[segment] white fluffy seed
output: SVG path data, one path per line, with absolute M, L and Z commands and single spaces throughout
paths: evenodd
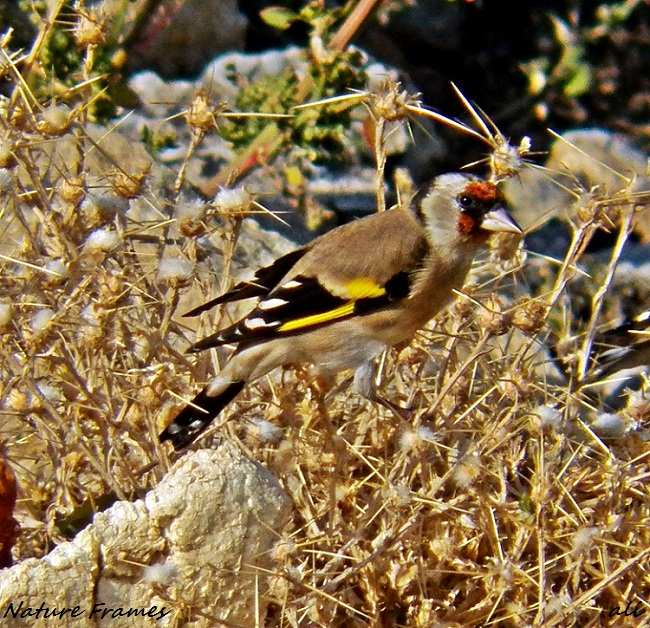
M 435 441 L 435 433 L 429 427 L 420 426 L 417 431 L 417 435 L 422 441 L 426 441 L 431 442 Z
M 179 220 L 199 220 L 205 212 L 206 206 L 204 202 L 200 199 L 195 197 L 196 198 L 182 198 L 176 206 L 175 211 L 176 218 Z
M 43 308 L 35 313 L 32 317 L 30 323 L 30 327 L 33 333 L 36 334 L 41 333 L 45 329 L 52 318 L 54 317 L 55 313 L 51 308 Z
M 545 405 L 540 405 L 532 412 L 539 417 L 542 427 L 545 427 L 557 430 L 560 426 L 562 422 L 562 414 L 556 409 L 551 406 Z
M 159 264 L 157 276 L 158 282 L 165 283 L 180 283 L 189 280 L 193 273 L 193 264 L 185 258 L 181 257 L 174 257 L 171 256 L 162 258 Z
M 262 418 L 257 417 L 250 420 L 253 425 L 255 432 L 261 441 L 272 443 L 277 442 L 282 438 L 283 434 L 282 428 Z
M 41 119 L 40 128 L 47 133 L 56 134 L 64 132 L 67 128 L 69 124 L 70 114 L 70 108 L 64 104 L 55 104 L 45 109 L 41 114 Z
M 618 414 L 606 413 L 601 413 L 591 424 L 592 429 L 601 436 L 613 438 L 622 437 L 625 433 L 625 423 L 622 417 Z
M 573 553 L 582 553 L 590 547 L 595 537 L 600 533 L 600 529 L 597 527 L 585 527 L 577 530 L 573 535 L 571 543 Z
M 58 258 L 56 259 L 48 260 L 45 265 L 46 270 L 56 274 L 54 277 L 60 280 L 67 278 L 69 271 L 67 265 L 63 259 Z
M 454 482 L 459 486 L 463 488 L 468 488 L 480 474 L 481 470 L 481 462 L 479 457 L 474 455 L 468 455 L 458 464 L 453 473 Z
M 411 430 L 407 429 L 400 434 L 399 441 L 400 448 L 405 451 L 411 450 L 418 445 L 419 439 L 417 433 Z
M 80 314 L 84 321 L 93 326 L 99 325 L 99 320 L 97 314 L 97 307 L 93 302 L 82 309 Z
M 106 228 L 100 228 L 93 231 L 86 240 L 85 245 L 85 250 L 89 252 L 104 251 L 108 251 L 114 248 L 119 242 L 119 236 L 116 231 Z
M 236 188 L 223 188 L 215 195 L 214 204 L 218 211 L 227 212 L 240 212 L 248 209 L 252 201 L 252 195 L 241 186 Z
M 0 328 L 8 326 L 11 321 L 12 315 L 12 308 L 10 303 L 0 303 Z

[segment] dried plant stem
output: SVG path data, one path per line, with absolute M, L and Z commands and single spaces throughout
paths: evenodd
M 606 274 L 601 284 L 592 298 L 590 319 L 588 323 L 583 343 L 579 354 L 578 371 L 577 375 L 578 381 L 584 381 L 589 364 L 589 359 L 599 317 L 605 296 L 611 285 L 621 255 L 626 242 L 632 230 L 634 211 L 635 206 L 631 205 L 622 212 L 620 225 L 617 239 L 611 255 Z
M 420 512 L 415 512 L 400 528 L 391 534 L 385 533 L 378 547 L 371 553 L 363 559 L 346 569 L 328 583 L 323 584 L 323 590 L 329 592 L 334 591 L 345 582 L 345 580 L 375 560 L 401 539 L 406 533 L 418 523 L 420 516 Z
M 385 126 L 385 121 L 382 116 L 373 117 L 374 121 L 374 145 L 376 164 L 376 172 L 375 176 L 376 194 L 377 212 L 382 212 L 386 210 L 385 193 L 385 176 L 386 154 L 384 138 Z
M 623 563 L 611 573 L 595 584 L 572 602 L 572 604 L 568 606 L 545 622 L 544 626 L 549 628 L 558 624 L 568 615 L 586 604 L 605 588 L 610 586 L 621 576 L 630 569 L 636 565 L 640 565 L 650 553 L 650 548 L 646 548 L 624 563 Z
M 545 539 L 545 508 L 547 488 L 547 483 L 545 462 L 544 439 L 543 433 L 539 433 L 538 444 L 536 460 L 537 464 L 537 471 L 536 476 L 539 482 L 539 494 L 536 503 L 536 511 L 535 515 L 537 546 L 538 578 L 537 582 L 538 588 L 538 595 L 537 599 L 538 607 L 537 615 L 534 623 L 537 624 L 543 619 L 543 614 L 546 584 L 545 577 L 545 548 L 546 544 Z
M 191 138 L 174 183 L 174 193 L 177 199 L 185 182 L 187 169 L 192 156 L 202 141 L 205 136 L 205 132 L 200 129 L 192 129 Z
M 485 346 L 488 340 L 492 336 L 486 331 L 481 337 L 472 352 L 446 383 L 442 389 L 438 394 L 432 406 L 429 411 L 430 414 L 435 416 L 436 411 L 446 396 L 463 373 L 474 364 L 477 359 L 484 353 Z
M 577 271 L 576 265 L 578 260 L 590 241 L 597 228 L 597 227 L 592 221 L 581 226 L 573 231 L 572 239 L 564 258 L 554 284 L 546 300 L 547 306 L 547 312 L 550 312 Z M 537 339 L 537 333 L 529 339 L 525 349 L 518 352 L 511 366 L 511 372 L 515 372 L 522 362 Z
M 360 0 L 336 33 L 329 42 L 330 49 L 337 51 L 343 51 L 349 44 L 373 10 L 382 0 Z
M 64 5 L 66 0 L 57 0 L 44 22 L 44 27 L 39 30 L 33 45 L 23 67 L 22 74 L 27 75 L 40 54 L 42 47 L 47 40 L 54 26 L 56 20 Z M 17 96 L 17 90 L 15 90 L 13 96 Z M 16 101 L 12 97 L 12 104 Z

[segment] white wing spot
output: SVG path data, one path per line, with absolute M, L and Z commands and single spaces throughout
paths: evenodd
M 291 280 L 279 287 L 282 289 L 286 289 L 289 290 L 298 288 L 302 286 L 302 282 L 295 280 Z
M 167 431 L 168 433 L 173 435 L 179 433 L 182 429 L 180 425 L 176 423 L 172 423 L 167 427 Z
M 274 298 L 262 301 L 258 305 L 259 309 L 264 310 L 264 311 L 280 307 L 289 303 L 289 302 L 283 299 L 277 298 Z
M 204 421 L 200 420 L 201 419 L 196 419 L 187 427 L 192 430 L 196 430 L 200 428 L 204 425 Z
M 643 312 L 637 316 L 633 319 L 637 322 L 643 322 L 650 321 L 650 309 L 648 310 Z
M 281 323 L 277 321 L 272 321 L 268 323 L 261 317 L 254 318 L 248 319 L 243 323 L 248 329 L 252 330 L 261 328 L 266 327 L 272 327 L 276 326 Z

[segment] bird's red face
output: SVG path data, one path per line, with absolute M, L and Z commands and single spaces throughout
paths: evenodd
M 498 189 L 493 183 L 485 181 L 472 181 L 467 184 L 456 198 L 459 209 L 457 228 L 459 234 L 474 239 L 486 239 L 493 231 L 503 231 L 517 233 L 521 233 L 521 230 L 503 207 L 503 199 Z

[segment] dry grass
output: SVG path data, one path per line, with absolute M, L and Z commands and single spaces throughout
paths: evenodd
M 624 625 L 608 611 L 630 604 L 650 615 L 650 503 L 648 489 L 650 450 L 639 429 L 626 428 L 618 438 L 602 439 L 588 426 L 600 400 L 579 387 L 589 374 L 591 350 L 606 299 L 620 298 L 611 292 L 611 274 L 584 280 L 594 297 L 589 322 L 574 321 L 565 294 L 590 239 L 600 226 L 619 225 L 620 235 L 608 268 L 612 271 L 628 236 L 634 202 L 642 201 L 624 193 L 616 199 L 593 192 L 576 195 L 574 237 L 564 260 L 546 264 L 540 289 L 531 294 L 525 275 L 526 256 L 518 242 L 502 238 L 476 269 L 464 294 L 410 345 L 390 353 L 383 364 L 383 390 L 413 410 L 408 423 L 350 393 L 344 376 L 329 390 L 303 369 L 252 385 L 207 437 L 232 437 L 276 474 L 296 505 L 293 525 L 275 547 L 276 571 L 258 574 L 270 582 L 268 625 L 553 626 Z M 38 103 L 23 83 L 19 82 L 0 116 L 0 188 L 0 283 L 3 292 L 0 401 L 3 408 L 0 443 L 18 478 L 21 531 L 14 553 L 16 560 L 44 554 L 63 538 L 56 519 L 109 492 L 127 500 L 155 485 L 168 465 L 168 452 L 156 442 L 159 429 L 213 368 L 207 355 L 195 365 L 181 353 L 193 336 L 180 319 L 179 301 L 190 291 L 209 296 L 210 277 L 198 260 L 196 235 L 211 230 L 225 253 L 223 286 L 227 286 L 241 215 L 220 216 L 219 206 L 203 207 L 190 218 L 176 213 L 184 186 L 184 167 L 173 185 L 178 196 L 168 202 L 147 177 L 146 166 L 111 161 L 111 175 L 98 181 L 89 174 L 85 155 L 102 147 L 87 135 L 83 87 L 76 91 L 66 112 Z M 526 143 L 515 149 L 476 115 L 473 119 L 491 152 L 488 162 L 493 178 L 509 176 L 525 166 Z M 577 338 L 566 357 L 572 377 L 566 380 L 549 362 L 545 345 L 551 322 L 557 339 Z M 629 426 L 647 426 L 650 415 L 648 382 L 620 414 Z M 65 137 L 73 141 L 78 157 L 67 169 L 58 169 L 47 147 Z M 383 189 L 383 125 L 375 133 L 379 191 Z M 187 158 L 206 133 L 216 131 L 209 115 L 198 127 Z M 160 260 L 171 256 L 183 260 L 163 277 Z M 5 60 L 16 77 L 23 69 L 16 56 Z M 424 111 L 415 98 L 401 105 Z

